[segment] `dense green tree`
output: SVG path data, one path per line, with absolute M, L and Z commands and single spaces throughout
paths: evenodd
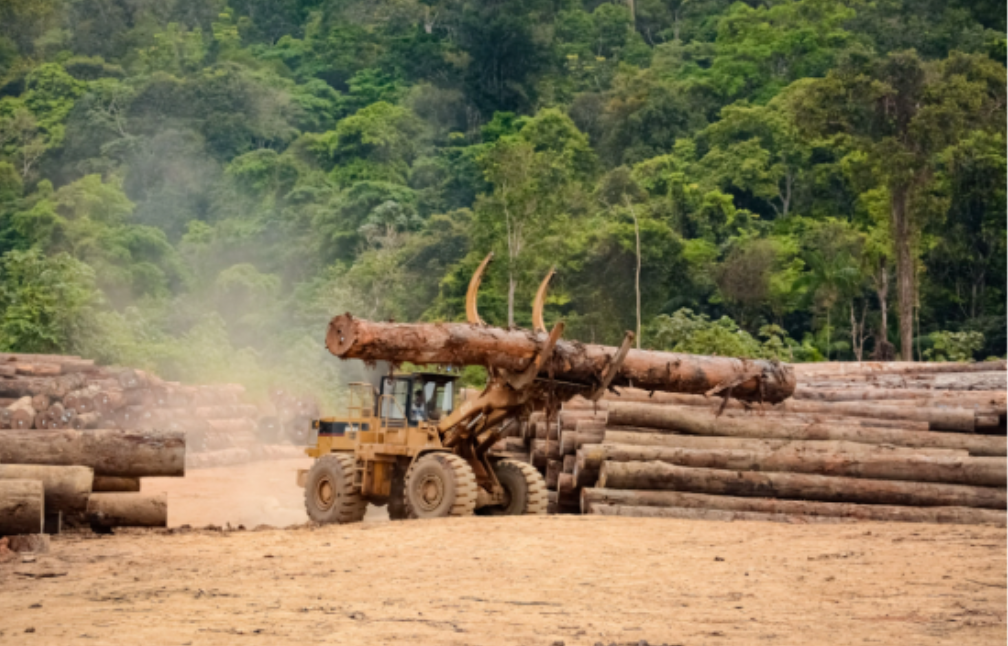
M 489 251 L 497 253 L 481 291 L 481 313 L 494 324 L 529 325 L 529 303 L 544 273 L 555 267 L 545 318 L 566 320 L 568 338 L 616 344 L 630 328 L 644 347 L 790 360 L 894 358 L 889 340 L 900 336 L 904 357 L 944 359 L 1004 356 L 1006 348 L 1005 21 L 1003 6 L 988 0 L 775 0 L 771 2 L 720 0 L 339 0 L 11 0 L 0 4 L 0 336 L 5 349 L 73 352 L 155 370 L 172 379 L 239 379 L 255 390 L 282 379 L 330 395 L 349 373 L 322 350 L 319 335 L 334 312 L 400 320 L 461 320 L 468 277 Z

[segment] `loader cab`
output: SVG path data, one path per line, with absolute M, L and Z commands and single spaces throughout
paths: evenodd
M 416 426 L 422 421 L 435 423 L 452 412 L 454 408 L 458 374 L 449 372 L 418 372 L 414 373 L 398 373 L 381 378 L 376 408 L 376 416 L 380 417 L 387 426 L 405 425 Z M 422 403 L 416 397 L 417 393 L 422 394 Z

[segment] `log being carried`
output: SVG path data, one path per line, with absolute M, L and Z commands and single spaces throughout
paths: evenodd
M 557 340 L 550 356 L 537 367 L 535 376 L 578 385 L 590 393 L 599 388 L 634 386 L 641 389 L 705 395 L 726 394 L 743 401 L 777 403 L 789 398 L 795 389 L 795 377 L 790 366 L 772 361 L 727 358 L 629 349 L 613 374 L 609 375 L 620 348 Z M 333 354 L 344 359 L 359 359 L 366 362 L 389 361 L 400 363 L 489 366 L 512 373 L 522 373 L 529 369 L 549 346 L 550 338 L 545 331 L 507 330 L 470 323 L 437 323 L 415 324 L 372 322 L 345 314 L 335 317 L 330 323 L 325 345 Z
M 466 303 L 467 323 L 409 324 L 374 322 L 343 314 L 331 319 L 326 338 L 327 347 L 336 357 L 374 363 L 456 366 L 479 365 L 488 368 L 489 380 L 483 391 L 454 407 L 444 394 L 447 381 L 457 378 L 433 373 L 388 374 L 377 393 L 370 384 L 352 384 L 350 397 L 359 399 L 347 417 L 317 420 L 318 444 L 307 452 L 318 459 L 304 479 L 308 514 L 318 522 L 352 522 L 363 516 L 363 502 L 387 503 L 394 519 L 404 505 L 406 517 L 429 517 L 470 514 L 477 506 L 491 513 L 530 514 L 546 512 L 546 483 L 533 466 L 556 476 L 556 488 L 577 503 L 573 456 L 561 456 L 557 414 L 562 403 L 578 395 L 596 402 L 609 390 L 625 387 L 736 398 L 749 402 L 779 403 L 793 394 L 796 379 L 790 366 L 778 362 L 632 350 L 633 333 L 628 332 L 619 348 L 561 340 L 565 324 L 560 322 L 547 332 L 542 314 L 546 291 L 552 272 L 541 284 L 533 305 L 534 330 L 508 330 L 487 326 L 478 315 L 475 298 L 491 254 L 481 264 L 470 282 Z M 413 416 L 414 407 L 431 397 L 449 403 L 448 407 Z M 533 445 L 528 453 L 514 446 L 500 440 L 519 433 Z M 529 455 L 534 464 L 490 454 L 495 446 L 514 456 Z M 545 423 L 529 424 L 532 411 L 543 411 Z M 365 474 L 359 479 L 350 477 L 351 470 Z

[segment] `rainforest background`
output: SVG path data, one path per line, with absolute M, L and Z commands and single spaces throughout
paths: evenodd
M 338 313 L 402 321 L 462 321 L 467 278 L 489 250 L 497 253 L 481 292 L 480 311 L 490 324 L 528 326 L 534 289 L 551 266 L 557 269 L 545 318 L 567 320 L 567 338 L 614 344 L 637 325 L 638 256 L 642 347 L 799 361 L 881 358 L 976 360 L 1006 355 L 1005 6 L 993 0 L 784 0 L 736 2 L 705 0 L 2 0 L 0 9 L 0 351 L 75 353 L 109 363 L 151 368 L 168 379 L 240 381 L 257 391 L 276 381 L 331 394 L 349 377 L 321 345 L 328 319 Z

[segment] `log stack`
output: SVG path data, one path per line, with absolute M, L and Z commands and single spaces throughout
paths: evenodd
M 794 398 L 771 406 L 694 395 L 623 389 L 596 402 L 574 399 L 560 412 L 559 453 L 551 467 L 558 470 L 555 511 L 574 510 L 570 500 L 575 496 L 582 514 L 792 522 L 854 522 L 858 520 L 993 524 L 1006 525 L 1006 364 L 999 361 L 976 364 L 930 363 L 827 363 L 794 365 L 797 385 Z M 569 475 L 563 470 L 570 461 L 574 468 Z
M 13 525 L 0 517 L 0 535 L 58 533 L 64 524 L 71 526 L 89 526 L 103 532 L 119 526 L 167 526 L 167 503 L 164 495 L 155 496 L 161 503 L 159 507 L 151 507 L 149 494 L 141 494 L 139 479 L 143 477 L 182 477 L 185 472 L 185 435 L 177 431 L 143 431 L 112 429 L 7 429 L 0 431 L 0 509 L 22 507 L 26 491 L 23 482 L 37 485 L 38 505 L 29 505 L 32 515 L 41 514 L 41 523 L 32 522 L 31 532 L 24 532 L 23 521 Z M 93 508 L 104 509 L 100 501 L 109 496 L 116 496 L 116 514 L 112 516 L 95 515 Z M 151 509 L 160 509 L 157 515 Z
M 304 455 L 296 446 L 305 446 L 312 418 L 318 416 L 318 407 L 314 399 L 286 394 L 280 389 L 273 389 L 273 402 L 262 408 L 245 402 L 245 388 L 237 384 L 189 386 L 164 380 L 141 370 L 105 367 L 75 356 L 0 353 L 0 429 L 28 430 L 93 429 L 116 429 L 128 431 L 168 430 L 186 434 L 190 467 L 198 467 Z
M 98 532 L 121 526 L 166 526 L 168 504 L 164 495 L 141 492 L 144 477 L 183 477 L 186 468 L 302 456 L 303 448 L 278 444 L 292 437 L 304 439 L 311 422 L 304 417 L 318 412 L 311 399 L 286 396 L 278 406 L 257 407 L 246 402 L 244 388 L 236 384 L 189 386 L 163 380 L 142 370 L 104 367 L 76 356 L 0 353 L 0 484 L 0 535 L 56 533 L 64 526 L 89 526 Z

